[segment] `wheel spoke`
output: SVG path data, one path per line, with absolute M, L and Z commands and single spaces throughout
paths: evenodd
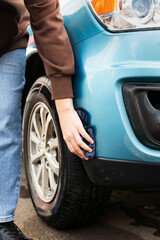
M 34 133 L 36 132 L 31 131 L 30 135 L 31 141 L 38 145 L 39 145 L 41 141 L 40 141 L 39 137 L 36 137 L 38 136 Z
M 40 133 L 40 131 L 38 121 L 39 121 L 36 117 L 36 112 L 34 112 L 32 121 L 33 123 L 33 124 L 35 131 L 36 134 L 39 139 L 40 140 L 41 140 Z
M 48 153 L 44 153 L 46 154 L 46 157 L 48 161 L 50 166 L 54 173 L 58 176 L 59 174 L 59 164 L 56 159 L 56 157 Z
M 38 183 L 42 172 L 42 165 L 40 165 L 42 164 L 38 165 L 38 169 L 36 177 L 37 177 L 37 179 Z
M 48 169 L 49 175 L 49 179 L 51 191 L 55 191 L 57 186 L 57 185 L 54 178 L 52 169 L 49 167 Z
M 48 141 L 48 145 L 50 146 L 50 151 L 54 150 L 58 148 L 58 138 L 56 137 L 57 138 L 53 138 Z
M 47 171 L 45 162 L 43 160 L 42 165 L 42 190 L 44 195 L 46 195 L 46 192 L 48 188 L 48 171 Z
M 36 152 L 35 154 L 31 154 L 31 160 L 32 164 L 36 164 L 42 157 L 43 156 L 43 152 Z
M 52 117 L 50 113 L 49 112 L 45 123 L 45 130 L 46 134 L 48 131 L 49 123 L 52 121 Z
M 42 127 L 42 132 L 45 132 L 45 120 L 46 112 L 44 108 L 42 106 L 40 110 L 40 115 Z

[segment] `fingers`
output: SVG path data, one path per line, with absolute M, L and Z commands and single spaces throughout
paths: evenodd
M 83 149 L 87 151 L 88 152 L 92 152 L 92 149 L 85 143 L 83 141 L 78 132 L 76 133 L 71 137 L 67 139 L 65 139 L 65 141 L 70 151 L 78 156 L 78 157 L 83 158 L 87 160 L 88 160 L 87 156 L 86 158 L 82 150 Z
M 71 140 L 73 141 L 71 142 L 67 140 L 66 139 L 66 143 L 71 153 L 72 152 L 74 155 L 75 153 L 78 157 L 83 158 L 87 160 L 89 159 L 85 157 L 83 152 L 80 148 L 76 142 L 76 141 Z
M 83 149 L 87 151 L 88 152 L 92 152 L 92 150 L 82 139 L 79 134 L 76 134 L 75 137 L 75 139 L 78 145 L 79 146 Z
M 93 139 L 90 137 L 83 127 L 79 129 L 79 133 L 89 142 L 92 144 L 94 143 Z M 85 148 L 85 150 L 86 150 L 86 149 Z

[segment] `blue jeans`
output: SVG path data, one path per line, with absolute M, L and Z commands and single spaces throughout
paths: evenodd
M 19 195 L 20 185 L 21 168 L 22 148 L 21 123 L 21 101 L 22 91 L 24 87 L 25 81 L 25 71 L 26 53 L 25 49 L 20 49 L 9 52 L 0 57 L 0 222 L 6 222 L 10 221 L 14 219 L 14 214 L 18 199 Z

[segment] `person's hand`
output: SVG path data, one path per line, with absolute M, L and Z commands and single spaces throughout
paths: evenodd
M 75 154 L 81 158 L 88 160 L 89 159 L 85 157 L 83 152 L 82 149 L 84 149 L 89 152 L 92 152 L 92 149 L 82 140 L 81 136 L 87 140 L 89 142 L 93 144 L 93 140 L 88 134 L 85 130 L 81 121 L 78 115 L 73 106 L 73 101 L 70 97 L 65 99 L 56 99 L 55 101 L 58 114 L 62 132 L 63 136 L 64 139 L 70 151 Z

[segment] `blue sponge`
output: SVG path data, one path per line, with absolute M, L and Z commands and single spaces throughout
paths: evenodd
M 86 157 L 90 159 L 91 159 L 95 157 L 96 149 L 95 138 L 94 131 L 92 126 L 89 126 L 87 125 L 88 115 L 87 111 L 81 108 L 77 108 L 74 110 L 76 110 L 82 122 L 83 126 L 84 127 L 86 131 L 89 135 L 94 141 L 94 143 L 92 144 L 87 141 L 87 140 L 82 137 L 84 142 L 92 149 L 92 152 L 87 152 L 87 151 L 83 149 L 83 150 L 85 157 Z

